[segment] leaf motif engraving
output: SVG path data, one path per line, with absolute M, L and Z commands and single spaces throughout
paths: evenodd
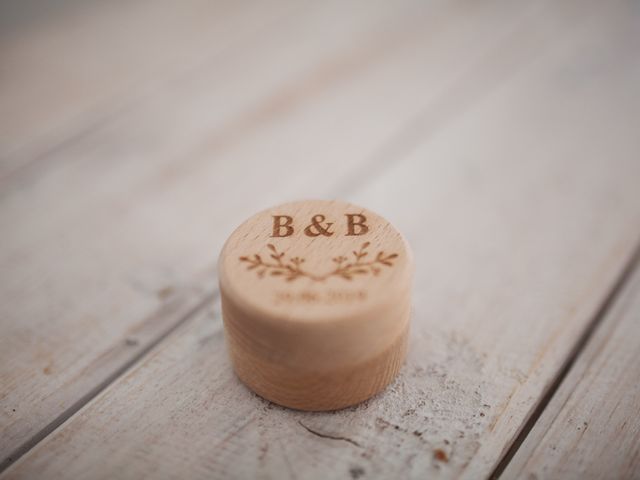
M 256 273 L 260 279 L 267 275 L 275 277 L 283 277 L 288 283 L 303 277 L 320 283 L 333 276 L 350 281 L 356 276 L 367 275 L 378 276 L 382 270 L 382 266 L 391 267 L 398 254 L 394 253 L 386 255 L 384 251 L 379 251 L 373 260 L 363 261 L 369 252 L 366 251 L 371 242 L 364 242 L 359 249 L 351 252 L 354 260 L 349 262 L 347 257 L 343 256 L 334 257 L 330 260 L 335 264 L 335 269 L 323 274 L 315 274 L 301 268 L 306 259 L 297 256 L 286 260 L 284 252 L 279 252 L 273 244 L 267 244 L 267 248 L 272 252 L 269 256 L 276 263 L 265 262 L 259 254 L 253 254 L 253 256 L 240 256 L 239 260 L 247 264 L 247 270 L 257 269 Z

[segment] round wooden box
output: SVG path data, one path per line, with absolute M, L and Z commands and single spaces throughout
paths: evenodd
M 225 333 L 233 366 L 239 378 L 257 394 L 280 405 L 303 410 L 333 410 L 356 404 L 381 391 L 397 374 L 405 357 L 409 324 L 413 262 L 408 244 L 394 227 L 375 213 L 351 204 L 337 201 L 302 201 L 281 205 L 258 213 L 235 230 L 227 241 L 220 256 L 218 268 Z

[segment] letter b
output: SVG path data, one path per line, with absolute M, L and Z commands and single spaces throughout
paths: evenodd
M 271 237 L 287 237 L 293 235 L 294 229 L 292 225 L 293 219 L 292 217 L 284 215 L 273 215 L 273 231 Z
M 367 219 L 364 215 L 360 214 L 345 214 L 347 218 L 347 232 L 346 236 L 357 236 L 365 234 L 369 231 L 369 227 L 366 224 Z

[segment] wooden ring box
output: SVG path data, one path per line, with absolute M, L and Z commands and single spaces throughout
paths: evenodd
M 222 250 L 218 265 L 223 318 L 228 349 L 236 374 L 251 389 L 264 398 L 286 407 L 314 411 L 340 409 L 361 402 L 379 392 L 395 378 L 405 358 L 409 325 L 413 263 L 409 247 L 400 233 L 379 215 L 352 204 L 336 201 L 302 201 L 285 204 L 260 212 L 246 221 L 232 233 Z

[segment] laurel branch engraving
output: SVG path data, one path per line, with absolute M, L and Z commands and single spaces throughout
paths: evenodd
M 260 279 L 267 275 L 281 277 L 288 282 L 304 277 L 320 282 L 335 276 L 349 281 L 358 275 L 369 275 L 378 276 L 383 266 L 392 267 L 394 259 L 399 256 L 395 252 L 387 255 L 381 250 L 372 260 L 367 261 L 368 252 L 366 251 L 371 242 L 364 242 L 358 251 L 352 251 L 354 259 L 350 261 L 346 256 L 339 256 L 331 259 L 336 264 L 334 269 L 323 274 L 315 274 L 307 271 L 302 268 L 305 259 L 298 256 L 287 259 L 284 253 L 278 252 L 274 245 L 268 243 L 267 247 L 270 251 L 269 255 L 273 262 L 265 261 L 258 253 L 251 256 L 240 256 L 239 260 L 248 264 L 247 270 L 255 270 Z

